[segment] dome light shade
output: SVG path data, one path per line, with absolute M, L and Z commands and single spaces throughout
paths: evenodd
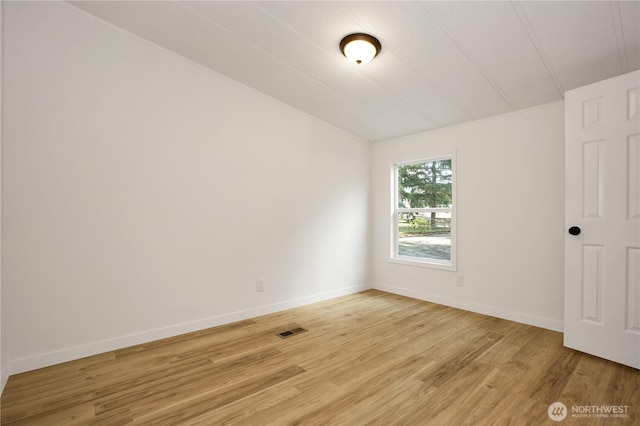
M 340 43 L 340 48 L 345 57 L 352 62 L 359 65 L 363 65 L 371 61 L 381 50 L 381 44 L 376 38 L 370 35 L 361 33 L 356 33 L 344 37 Z

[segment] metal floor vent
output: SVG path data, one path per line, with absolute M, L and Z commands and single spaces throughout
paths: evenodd
M 301 327 L 298 327 L 293 329 L 284 331 L 276 334 L 278 336 L 284 339 L 292 336 L 298 334 L 309 331 Z

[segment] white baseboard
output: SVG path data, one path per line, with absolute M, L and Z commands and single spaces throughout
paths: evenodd
M 434 294 L 426 293 L 394 286 L 379 283 L 375 283 L 373 288 L 383 291 L 452 307 L 508 320 L 547 329 L 554 331 L 563 332 L 563 322 L 542 317 L 504 309 Z
M 278 303 L 230 313 L 204 319 L 141 332 L 101 341 L 41 354 L 21 358 L 9 361 L 9 365 L 2 369 L 2 384 L 4 385 L 10 374 L 16 374 L 111 351 L 174 336 L 201 330 L 280 311 L 363 291 L 372 288 L 367 285 L 360 285 L 326 292 Z
M 1 396 L 3 392 L 9 377 L 9 366 L 7 365 L 2 365 L 0 368 L 0 394 Z

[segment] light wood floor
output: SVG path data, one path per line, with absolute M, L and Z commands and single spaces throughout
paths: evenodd
M 564 348 L 559 333 L 373 290 L 182 336 L 128 348 L 10 377 L 1 400 L 2 425 L 146 424 L 151 425 L 279 425 L 298 424 L 321 425 L 409 425 L 640 424 L 640 371 Z M 573 406 L 607 405 L 628 406 L 628 418 L 567 418 L 563 423 L 552 423 L 547 414 L 548 405 L 556 401 L 564 402 L 570 412 Z M 300 325 L 309 331 L 282 340 L 275 333 Z

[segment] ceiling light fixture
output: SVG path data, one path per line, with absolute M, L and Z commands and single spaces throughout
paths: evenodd
M 340 49 L 347 59 L 352 62 L 359 65 L 363 65 L 371 61 L 381 50 L 381 44 L 376 38 L 368 34 L 360 33 L 354 33 L 343 38 L 340 43 Z

